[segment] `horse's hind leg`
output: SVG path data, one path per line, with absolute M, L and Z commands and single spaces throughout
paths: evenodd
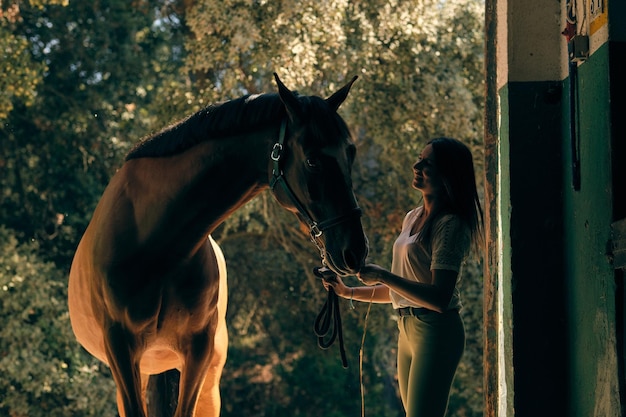
M 146 417 L 142 397 L 142 385 L 139 367 L 140 352 L 135 349 L 136 345 L 136 339 L 119 323 L 114 323 L 110 325 L 105 337 L 105 346 L 108 362 L 112 372 L 113 377 L 117 387 L 117 400 L 119 412 L 121 417 Z

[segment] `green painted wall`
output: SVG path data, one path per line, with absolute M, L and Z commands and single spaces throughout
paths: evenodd
M 602 46 L 585 62 L 578 69 L 578 126 L 581 179 L 580 191 L 575 191 L 572 186 L 570 137 L 568 127 L 570 122 L 569 113 L 563 116 L 563 149 L 564 157 L 563 172 L 564 214 L 566 291 L 567 295 L 570 361 L 569 387 L 572 401 L 570 417 L 620 416 L 618 368 L 616 337 L 616 300 L 614 271 L 608 256 L 612 216 L 611 135 L 609 90 L 609 43 Z M 569 77 L 565 82 L 564 102 L 569 103 L 569 83 L 573 81 Z

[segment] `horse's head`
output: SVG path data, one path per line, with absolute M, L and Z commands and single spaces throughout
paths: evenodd
M 288 115 L 281 128 L 280 137 L 272 152 L 273 168 L 272 188 L 275 196 L 281 205 L 297 214 L 301 222 L 309 228 L 312 239 L 319 248 L 329 268 L 341 275 L 348 275 L 357 273 L 365 261 L 368 249 L 360 218 L 361 212 L 352 189 L 351 170 L 357 151 L 345 122 L 337 113 L 337 109 L 345 99 L 356 77 L 326 100 L 313 96 L 299 96 L 287 89 L 275 73 L 281 99 Z

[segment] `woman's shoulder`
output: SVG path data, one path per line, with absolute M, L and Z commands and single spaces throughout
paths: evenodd
M 470 246 L 471 238 L 471 234 L 470 229 L 458 214 L 447 213 L 439 217 L 435 222 L 433 226 L 432 241 L 433 247 L 443 248 L 447 248 L 457 254 L 462 255 L 466 253 Z
M 434 223 L 434 227 L 437 229 L 442 229 L 455 230 L 459 233 L 464 233 L 469 232 L 469 228 L 463 220 L 459 214 L 453 213 L 444 213 L 437 218 Z

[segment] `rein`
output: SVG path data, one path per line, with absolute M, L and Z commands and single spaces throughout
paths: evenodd
M 332 345 L 337 337 L 339 337 L 339 344 L 342 363 L 343 367 L 347 370 L 348 366 L 344 345 L 342 327 L 338 297 L 332 287 L 328 287 L 328 297 L 314 323 L 314 330 L 317 337 L 318 335 L 318 346 L 322 349 L 326 350 Z M 335 273 L 326 267 L 317 267 L 312 271 L 316 276 L 323 279 L 331 280 L 335 278 Z M 330 332 L 330 337 L 327 341 L 325 338 Z
M 285 135 L 287 122 L 285 118 L 281 123 L 278 141 L 274 145 L 270 156 L 273 162 L 272 179 L 270 183 L 270 188 L 273 192 L 277 184 L 280 184 L 283 190 L 306 222 L 309 228 L 310 237 L 322 254 L 323 250 L 318 240 L 322 235 L 324 231 L 352 218 L 353 216 L 362 216 L 362 211 L 358 206 L 352 209 L 348 213 L 320 222 L 316 222 L 308 212 L 287 183 L 285 179 L 284 174 L 280 167 L 280 162 L 283 155 Z M 323 264 L 324 262 L 324 256 L 322 255 Z

